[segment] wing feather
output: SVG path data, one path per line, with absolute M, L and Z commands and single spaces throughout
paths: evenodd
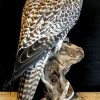
M 80 14 L 80 10 L 81 8 L 79 2 L 81 0 L 26 0 L 26 3 L 23 9 L 21 27 L 20 36 L 18 48 L 17 57 L 15 65 L 14 72 L 12 78 L 8 83 L 8 85 L 14 80 L 18 78 L 21 75 L 29 68 L 31 64 L 35 65 L 38 60 L 39 60 L 48 53 L 48 51 L 54 48 L 58 42 L 59 40 L 63 38 L 63 31 L 67 30 L 66 34 L 67 33 L 68 33 L 71 28 L 75 25 L 76 20 L 78 20 Z
M 80 5 L 76 4 L 74 4 L 72 0 L 70 4 L 68 3 L 67 5 L 67 0 L 37 0 L 33 2 L 32 0 L 27 0 L 26 2 L 26 6 L 25 4 L 22 17 L 22 23 L 20 36 L 19 47 L 16 64 L 14 71 L 15 78 L 20 76 L 31 64 L 34 64 L 45 55 L 48 50 L 50 50 L 55 46 L 58 41 L 58 40 L 62 38 L 62 37 L 58 35 L 61 34 L 67 29 L 68 30 L 67 33 L 68 33 L 70 29 L 74 26 L 76 20 L 78 19 L 80 10 Z M 75 16 L 76 18 L 76 19 L 72 17 Z M 56 37 L 58 36 L 59 38 Z M 19 52 L 22 51 L 21 53 Z
M 61 7 L 63 6 L 63 2 L 60 1 L 62 0 L 36 0 L 36 1 L 34 0 L 34 2 L 31 0 L 27 0 L 25 5 L 24 8 L 22 15 L 21 31 L 20 33 L 19 48 L 20 49 L 22 48 L 26 48 L 33 44 L 36 41 L 43 36 L 45 36 L 47 32 L 44 31 L 46 30 L 52 26 L 52 24 L 56 23 L 52 21 L 55 20 L 56 15 L 57 16 L 59 16 L 59 11 L 61 11 Z

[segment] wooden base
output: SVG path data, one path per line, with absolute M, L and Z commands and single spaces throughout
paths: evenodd
M 100 100 L 100 92 L 81 92 L 77 93 L 78 98 L 75 100 Z
M 0 92 L 0 100 L 16 100 L 16 96 L 18 96 L 16 94 L 18 93 L 14 92 L 10 92 L 12 93 L 8 92 Z
M 78 92 L 77 95 L 78 97 L 74 100 L 100 100 L 100 92 Z M 8 92 L 0 92 L 0 100 L 16 100 L 16 94 L 18 93 L 14 92 L 10 92 L 12 93 Z

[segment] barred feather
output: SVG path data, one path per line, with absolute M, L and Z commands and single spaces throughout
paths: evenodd
M 34 66 L 30 66 L 29 68 L 23 75 L 20 79 L 18 92 L 17 99 L 18 100 L 32 100 L 34 96 L 36 90 L 40 79 L 42 73 L 45 65 L 49 56 L 49 52 L 46 56 L 47 57 L 42 58 L 42 60 L 39 60 L 36 64 L 34 69 Z
M 31 86 L 33 86 L 33 94 L 30 94 L 30 98 L 32 97 L 31 95 L 34 95 L 36 88 L 35 86 L 37 86 L 39 80 L 42 72 L 36 71 L 36 64 L 40 62 L 37 61 L 39 61 L 45 56 L 49 57 L 48 56 L 48 54 L 54 47 L 55 49 L 60 40 L 62 40 L 62 42 L 67 35 L 70 30 L 75 24 L 79 17 L 81 8 L 81 0 L 26 0 L 26 1 L 25 5 L 23 9 L 21 27 L 20 36 L 18 48 L 17 58 L 12 78 L 11 79 L 8 83 L 9 84 L 5 84 L 5 87 L 7 87 L 11 82 L 16 80 L 18 78 L 24 73 L 24 76 L 21 81 L 23 83 L 19 85 L 23 88 L 20 89 L 22 90 L 30 88 L 28 86 L 27 80 L 29 82 L 31 81 Z M 32 67 L 35 66 L 32 70 L 33 73 L 34 71 L 33 75 L 32 75 L 27 72 L 31 70 L 29 69 Z M 24 91 L 23 92 L 22 94 L 27 96 L 27 93 L 24 93 Z M 41 62 L 45 63 L 45 59 Z M 25 88 L 23 86 L 23 84 L 25 84 Z M 22 80 L 25 78 L 26 78 L 26 80 Z M 43 68 L 41 67 L 41 71 Z M 45 66 L 43 65 L 45 64 L 41 65 L 42 66 Z M 32 81 L 30 80 L 31 77 Z M 66 35 L 65 33 L 66 30 Z M 28 79 L 27 77 L 28 75 Z M 36 81 L 35 79 L 36 77 Z

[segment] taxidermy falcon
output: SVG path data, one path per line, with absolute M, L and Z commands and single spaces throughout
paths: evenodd
M 82 5 L 82 0 L 26 0 L 26 2 L 23 9 L 22 16 L 21 27 L 19 43 L 18 48 L 17 57 L 13 74 L 11 80 L 5 85 L 5 89 L 12 81 L 14 81 L 22 75 L 20 83 L 21 88 L 18 90 L 22 92 L 20 94 L 19 92 L 18 100 L 22 99 L 23 100 L 31 100 L 33 97 L 37 88 L 37 86 L 41 77 L 45 63 L 46 63 L 52 51 L 55 54 L 59 51 L 62 45 L 62 44 L 66 37 L 68 33 L 71 29 L 76 23 L 79 17 Z

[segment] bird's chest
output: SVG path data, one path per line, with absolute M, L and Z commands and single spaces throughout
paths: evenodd
M 21 30 L 22 30 L 21 33 L 25 35 L 20 36 L 24 39 L 21 39 L 22 43 L 21 44 L 22 46 L 24 42 L 25 46 L 26 44 L 29 45 L 33 44 L 33 43 L 42 37 L 54 36 L 54 35 L 56 36 L 65 30 L 67 30 L 67 34 L 68 33 L 70 29 L 74 26 L 75 22 L 76 21 L 78 16 L 79 16 L 79 11 L 80 9 L 78 4 L 74 2 L 72 1 L 74 0 L 53 0 L 55 1 L 50 0 L 48 1 L 50 2 L 46 2 L 49 0 L 46 1 L 45 1 L 44 5 L 40 7 L 43 7 L 42 9 L 38 8 L 39 6 L 34 8 L 35 9 L 31 11 L 37 12 L 36 11 L 39 12 L 35 14 L 33 13 L 28 13 L 29 17 L 26 17 L 25 25 L 24 23 L 23 26 Z M 36 15 L 38 17 L 33 17 Z M 45 10 L 42 11 L 42 10 L 44 8 Z M 38 3 L 41 4 L 41 3 L 42 2 Z M 38 11 L 36 10 L 38 9 Z M 33 19 L 35 20 L 32 20 Z
M 54 33 L 60 33 L 66 29 L 67 28 L 73 27 L 72 26 L 72 24 L 77 20 L 77 16 L 79 15 L 77 8 L 74 8 L 74 5 L 70 4 L 65 4 L 61 5 L 61 8 L 57 11 L 55 10 L 54 12 L 50 12 L 52 13 L 48 16 L 43 16 L 46 18 L 42 20 L 45 22 L 39 26 L 38 27 L 39 31 L 40 29 L 41 34 L 45 34 L 43 33 L 47 34 L 51 32 Z M 46 20 L 47 19 L 49 20 Z

